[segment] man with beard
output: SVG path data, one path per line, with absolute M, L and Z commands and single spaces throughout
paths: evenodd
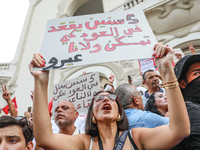
M 148 71 L 144 72 L 143 77 L 143 81 L 148 87 L 148 91 L 147 89 L 142 97 L 143 102 L 144 106 L 144 108 L 148 99 L 151 94 L 157 91 L 166 94 L 164 88 L 160 88 L 159 85 L 159 75 L 153 70 L 146 70 Z
M 56 124 L 59 128 L 59 133 L 63 134 L 72 135 L 76 134 L 80 134 L 82 132 L 79 129 L 74 126 L 74 124 L 79 115 L 79 114 L 76 110 L 74 106 L 71 102 L 67 101 L 60 101 L 55 109 L 54 113 L 55 121 Z
M 200 125 L 199 127 L 200 121 L 200 93 L 199 95 L 200 89 L 200 55 L 187 55 L 177 62 L 177 63 L 174 69 L 177 78 L 184 98 L 188 113 L 190 121 L 191 127 L 191 133 L 189 137 L 185 138 L 182 142 L 172 149 L 173 150 L 199 150 L 200 148 Z

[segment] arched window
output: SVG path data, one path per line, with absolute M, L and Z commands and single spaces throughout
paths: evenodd
M 75 12 L 73 16 L 85 15 L 88 14 L 103 13 L 104 11 L 103 12 L 103 7 L 102 0 L 89 0 L 89 1 L 80 6 Z

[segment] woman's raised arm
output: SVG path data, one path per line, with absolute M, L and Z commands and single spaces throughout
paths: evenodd
M 49 71 L 37 71 L 33 70 L 34 66 L 36 66 L 40 67 L 44 66 L 44 61 L 43 57 L 39 54 L 34 54 L 33 58 L 29 66 L 30 71 L 34 78 L 34 86 L 33 107 L 33 120 L 34 134 L 36 141 L 37 145 L 45 149 L 70 149 L 68 150 L 75 149 L 83 149 L 84 142 L 82 141 L 84 135 L 70 136 L 71 135 L 57 134 L 53 134 L 48 109 L 48 98 L 47 93 L 48 85 Z
M 139 134 L 141 146 L 139 143 L 139 147 L 141 147 L 144 149 L 168 149 L 173 147 L 190 134 L 190 124 L 188 115 L 184 100 L 177 81 L 174 72 L 172 65 L 172 63 L 174 56 L 174 50 L 171 48 L 162 44 L 156 44 L 154 50 L 155 48 L 155 51 L 153 55 L 155 57 L 156 63 L 157 66 L 162 78 L 165 89 L 168 102 L 169 118 L 169 124 L 164 126 L 160 126 L 152 129 L 142 129 L 140 128 L 139 130 L 135 129 L 132 130 L 133 136 L 135 131 L 138 135 Z

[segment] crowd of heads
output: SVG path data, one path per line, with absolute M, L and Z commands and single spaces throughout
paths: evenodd
M 126 115 L 124 110 L 131 109 L 135 109 L 144 111 L 149 111 L 153 113 L 157 114 L 163 117 L 167 116 L 168 112 L 168 104 L 164 89 L 158 82 L 163 80 L 156 71 L 152 70 L 148 70 L 142 74 L 143 84 L 146 88 L 144 94 L 136 89 L 138 88 L 134 86 L 129 82 L 122 84 L 115 88 L 114 89 L 113 82 L 113 74 L 112 76 L 102 90 L 96 93 L 93 98 L 88 109 L 85 127 L 85 133 L 94 137 L 98 136 L 98 132 L 97 121 L 101 121 L 101 117 L 102 115 L 99 109 L 110 109 L 110 104 L 106 103 L 99 107 L 100 103 L 97 102 L 101 101 L 105 101 L 116 102 L 113 106 L 115 111 L 118 111 L 118 115 L 116 116 L 118 131 L 124 131 L 129 129 L 128 119 Z M 33 140 L 33 116 L 32 112 L 25 112 L 24 116 L 18 116 L 14 117 L 10 116 L 0 116 L 0 133 L 6 133 L 5 136 L 0 135 L 0 141 L 5 140 L 2 138 L 10 138 L 11 141 L 20 141 L 22 147 L 26 148 L 32 145 L 31 141 Z M 185 97 L 191 94 L 184 89 L 188 89 L 188 85 L 196 90 L 192 89 L 196 93 L 200 86 L 196 83 L 200 80 L 200 60 L 199 55 L 193 55 L 181 58 L 174 68 L 181 89 L 184 91 L 183 96 Z M 64 133 L 65 129 L 70 126 L 73 128 L 75 122 L 79 115 L 78 111 L 77 111 L 72 103 L 68 101 L 61 101 L 55 108 L 54 112 L 54 116 L 55 122 L 59 129 L 60 133 Z M 104 90 L 110 86 L 111 91 L 106 91 Z M 11 134 L 10 130 L 14 131 Z M 197 93 L 193 95 L 199 95 Z M 12 134 L 16 134 L 13 136 Z M 146 97 L 144 96 L 149 95 Z

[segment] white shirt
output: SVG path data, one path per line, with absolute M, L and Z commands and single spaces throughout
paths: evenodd
M 73 134 L 73 135 L 80 134 L 84 134 L 85 133 L 84 128 L 85 130 L 85 119 L 82 117 L 78 117 L 75 122 L 75 128 L 76 128 Z M 52 125 L 52 129 L 53 133 L 59 133 L 59 129 L 55 122 L 55 120 L 51 120 Z M 33 143 L 33 150 L 35 149 L 36 143 L 35 139 L 34 137 L 32 141 Z M 80 127 L 77 127 L 78 125 Z M 77 123 L 77 126 L 76 125 Z M 82 129 L 84 130 L 81 130 Z

